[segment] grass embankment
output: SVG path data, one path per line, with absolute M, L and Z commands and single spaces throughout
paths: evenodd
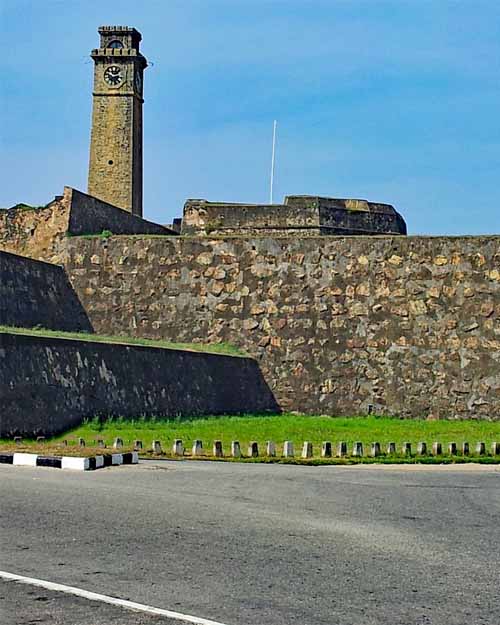
M 258 441 L 260 457 L 249 461 L 267 461 L 264 455 L 266 441 L 273 440 L 277 447 L 277 457 L 274 461 L 299 462 L 303 441 L 313 442 L 314 458 L 306 463 L 397 462 L 459 462 L 463 461 L 500 462 L 500 457 L 492 458 L 490 454 L 492 441 L 500 440 L 500 422 L 476 421 L 439 421 L 405 420 L 377 417 L 339 418 L 285 414 L 276 416 L 227 416 L 188 420 L 112 419 L 102 422 L 97 419 L 92 420 L 73 430 L 46 443 L 47 448 L 67 438 L 70 448 L 76 448 L 77 438 L 83 438 L 88 445 L 95 445 L 96 439 L 103 439 L 109 451 L 115 437 L 122 438 L 126 450 L 132 449 L 134 440 L 141 440 L 143 444 L 143 455 L 152 455 L 150 451 L 152 440 L 160 440 L 165 456 L 170 456 L 174 439 L 181 439 L 189 455 L 194 440 L 201 439 L 208 458 L 211 454 L 214 440 L 222 440 L 225 456 L 229 457 L 231 441 L 236 440 L 240 442 L 243 455 L 247 455 L 248 445 L 251 441 Z M 365 456 L 362 460 L 354 458 L 325 460 L 319 458 L 322 441 L 331 441 L 335 446 L 340 440 L 348 443 L 350 454 L 353 442 L 363 442 Z M 375 459 L 369 458 L 370 446 L 373 441 L 379 442 L 384 453 L 389 442 L 396 443 L 398 452 L 396 456 L 385 456 Z M 459 450 L 463 441 L 470 442 L 470 457 L 449 456 L 447 452 L 448 443 L 455 442 Z M 286 459 L 280 460 L 284 440 L 293 441 L 295 449 L 295 460 Z M 399 453 L 403 442 L 411 442 L 413 456 L 405 459 Z M 429 456 L 416 458 L 417 445 L 421 440 L 427 443 Z M 431 457 L 431 446 L 434 441 L 442 442 L 443 455 L 435 458 Z M 479 441 L 485 442 L 487 455 L 480 458 L 475 455 L 475 444 Z
M 77 340 L 102 343 L 108 343 L 137 346 L 163 348 L 186 351 L 192 351 L 242 357 L 248 356 L 243 351 L 232 345 L 227 343 L 213 343 L 209 344 L 197 343 L 175 343 L 162 340 L 157 340 L 140 338 L 125 336 L 111 336 L 85 333 L 67 332 L 52 330 L 41 328 L 24 328 L 0 325 L 0 332 L 22 335 L 63 339 Z

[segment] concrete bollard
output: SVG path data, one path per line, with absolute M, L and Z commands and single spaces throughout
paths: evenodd
M 66 439 L 65 439 L 61 441 L 61 445 L 64 446 L 66 446 L 67 448 L 68 444 L 68 440 Z
M 354 457 L 362 457 L 363 455 L 363 446 L 362 442 L 355 442 L 353 445 L 352 454 L 350 454 Z
M 266 455 L 269 457 L 276 457 L 276 446 L 274 442 L 272 441 L 267 441 L 266 446 Z
M 142 440 L 135 440 L 134 443 L 133 448 L 134 446 L 134 451 L 142 450 L 143 446 Z
M 162 449 L 161 442 L 158 440 L 154 440 L 152 443 L 152 450 L 154 454 L 160 454 L 162 453 Z
M 461 449 L 463 457 L 464 456 L 468 456 L 470 453 L 470 447 L 469 442 L 463 442 L 462 445 Z
M 223 456 L 223 452 L 222 441 L 216 439 L 213 443 L 213 456 L 217 458 L 222 458 Z
M 173 443 L 172 450 L 172 454 L 175 456 L 183 456 L 184 454 L 184 448 L 183 443 L 181 439 L 175 439 Z
M 427 454 L 427 446 L 426 442 L 422 442 L 419 442 L 417 446 L 417 455 L 422 456 L 428 455 Z
M 21 445 L 22 443 L 22 438 L 18 436 L 14 437 L 14 443 L 17 445 Z
M 457 446 L 455 442 L 450 442 L 448 445 L 448 454 L 451 455 L 456 455 L 457 453 Z
M 381 447 L 379 442 L 372 442 L 371 447 L 371 457 L 376 457 L 380 456 L 381 452 Z
M 294 449 L 293 442 L 291 441 L 285 441 L 283 447 L 283 456 L 286 458 L 290 458 L 294 457 Z
M 476 445 L 476 454 L 479 455 L 485 455 L 486 451 L 486 447 L 484 442 L 478 442 Z
M 84 439 L 83 438 L 79 438 L 78 441 L 78 445 L 82 447 L 85 447 L 86 444 Z
M 491 447 L 491 453 L 493 456 L 500 455 L 500 442 L 492 442 Z
M 329 441 L 323 441 L 321 449 L 321 457 L 326 458 L 331 458 L 332 456 L 332 443 Z
M 442 446 L 440 442 L 435 441 L 432 445 L 432 454 L 433 456 L 437 456 L 442 455 Z
M 123 439 L 116 437 L 114 440 L 113 445 L 113 449 L 121 449 L 123 446 Z
M 39 436 L 36 438 L 36 442 L 40 444 L 44 444 L 46 441 L 46 440 L 45 436 Z
M 96 442 L 96 446 L 99 448 L 105 448 L 105 444 L 103 439 L 97 439 Z
M 249 443 L 248 452 L 248 456 L 253 458 L 258 457 L 259 453 L 258 447 L 258 443 L 254 441 L 253 441 Z
M 387 454 L 390 455 L 395 455 L 397 450 L 396 449 L 396 443 L 394 442 L 389 442 L 387 446 Z
M 411 456 L 411 443 L 409 442 L 404 442 L 402 446 L 402 455 L 407 456 Z
M 201 440 L 196 440 L 193 442 L 192 451 L 192 455 L 195 456 L 199 456 L 203 455 L 203 445 Z
M 241 449 L 239 441 L 232 441 L 231 446 L 231 456 L 234 458 L 240 458 L 242 454 L 241 453 Z
M 342 441 L 338 443 L 337 454 L 338 457 L 343 457 L 347 456 L 348 451 L 348 447 L 346 442 Z
M 303 444 L 302 452 L 301 457 L 304 459 L 312 458 L 313 456 L 313 447 L 311 442 L 305 441 Z

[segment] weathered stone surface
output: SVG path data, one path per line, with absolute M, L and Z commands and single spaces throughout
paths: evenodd
M 204 200 L 188 200 L 185 204 L 181 232 L 185 235 L 225 236 L 235 234 L 249 236 L 264 234 L 268 236 L 292 235 L 305 236 L 343 234 L 406 234 L 406 225 L 403 219 L 391 205 L 369 202 L 362 200 L 328 198 L 315 196 L 287 196 L 283 204 L 264 205 L 211 202 Z M 305 259 L 305 254 L 298 254 L 295 258 L 298 265 Z M 362 266 L 368 264 L 367 256 L 362 256 L 359 262 Z
M 57 197 L 45 207 L 30 209 L 22 208 L 0 209 L 0 250 L 58 264 L 64 263 L 68 235 L 77 235 L 100 234 L 105 230 L 115 234 L 137 234 L 176 235 L 174 231 L 160 225 L 145 220 L 117 207 L 66 186 L 63 195 Z
M 0 325 L 25 327 L 30 328 L 37 326 L 50 329 L 91 333 L 93 328 L 63 269 L 57 266 L 0 251 Z
M 500 282 L 495 273 L 500 266 L 500 238 L 486 237 L 345 237 L 200 239 L 179 237 L 151 238 L 114 237 L 106 241 L 100 239 L 68 238 L 67 272 L 97 332 L 128 334 L 181 341 L 231 342 L 257 357 L 264 375 L 283 409 L 335 415 L 367 414 L 370 406 L 375 413 L 422 418 L 500 418 Z M 227 275 L 217 275 L 224 289 L 216 296 L 210 287 L 220 269 Z M 465 297 L 466 289 L 474 286 L 474 297 Z M 101 259 L 98 265 L 92 263 L 93 255 Z M 200 266 L 200 256 L 208 262 Z M 202 272 L 212 270 L 207 278 Z
M 53 434 L 77 425 L 86 417 L 117 415 L 135 417 L 139 415 L 186 416 L 228 413 L 275 411 L 276 407 L 273 396 L 263 379 L 256 362 L 252 359 L 150 347 L 130 346 L 63 339 L 35 337 L 0 332 L 0 436 Z

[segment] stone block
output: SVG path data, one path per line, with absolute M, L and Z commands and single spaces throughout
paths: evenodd
M 231 444 L 231 456 L 234 458 L 241 458 L 241 449 L 240 442 L 238 441 L 232 441 Z
M 321 457 L 326 458 L 331 458 L 332 456 L 332 443 L 329 441 L 324 441 L 322 442 L 321 451 Z
M 116 437 L 114 440 L 113 444 L 113 448 L 115 449 L 119 449 L 123 448 L 123 439 Z
M 363 455 L 363 446 L 362 442 L 353 442 L 353 446 L 351 455 L 354 457 L 362 457 Z
M 172 454 L 175 456 L 181 456 L 181 458 L 184 454 L 184 448 L 183 443 L 181 439 L 175 439 L 173 443 L 172 450 Z
M 252 441 L 249 445 L 248 450 L 248 456 L 253 458 L 258 457 L 259 453 L 258 444 L 256 441 Z
M 457 453 L 457 446 L 455 442 L 450 442 L 448 445 L 448 454 L 451 455 L 456 455 Z
M 422 441 L 418 443 L 417 448 L 417 455 L 420 456 L 426 456 L 427 454 L 427 443 Z
M 338 443 L 337 450 L 337 457 L 343 457 L 347 456 L 348 452 L 348 447 L 347 442 L 342 441 Z
M 404 442 L 402 445 L 402 447 L 401 452 L 403 456 L 411 456 L 412 451 L 411 448 L 411 443 L 409 442 Z
M 276 455 L 276 446 L 274 442 L 272 441 L 267 441 L 266 444 L 266 456 L 269 457 L 275 457 Z
M 389 442 L 387 446 L 387 455 L 396 455 L 397 451 L 395 442 Z
M 475 450 L 476 454 L 480 456 L 485 455 L 486 451 L 486 447 L 484 442 L 477 442 Z
M 432 454 L 433 456 L 437 456 L 442 455 L 442 445 L 441 443 L 436 441 L 437 442 L 433 442 L 432 447 Z
M 217 458 L 222 458 L 223 456 L 223 450 L 222 441 L 220 440 L 215 440 L 213 443 L 213 456 Z
M 371 447 L 371 457 L 377 457 L 381 455 L 381 446 L 379 442 L 372 442 Z
M 153 440 L 152 445 L 152 452 L 155 454 L 160 454 L 162 453 L 162 449 L 161 442 L 158 440 Z
M 198 439 L 193 442 L 192 451 L 192 456 L 202 456 L 203 454 L 203 444 L 201 440 Z
M 470 453 L 470 447 L 469 442 L 464 441 L 462 444 L 461 449 L 463 457 L 464 456 L 468 456 Z
M 303 444 L 301 456 L 304 459 L 312 458 L 313 456 L 313 446 L 311 442 L 305 441 Z
M 283 447 L 283 457 L 288 458 L 293 458 L 294 456 L 294 446 L 292 441 L 285 441 Z

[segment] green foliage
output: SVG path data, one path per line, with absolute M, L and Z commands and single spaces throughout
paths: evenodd
M 186 351 L 192 351 L 240 357 L 247 357 L 247 354 L 235 346 L 228 343 L 214 343 L 210 344 L 196 343 L 177 343 L 161 340 L 146 339 L 137 337 L 121 336 L 110 336 L 85 333 L 67 332 L 44 329 L 37 326 L 34 328 L 22 328 L 10 326 L 4 326 L 0 325 L 0 332 L 23 335 L 76 340 L 104 343 L 109 343 L 170 349 Z
M 131 420 L 120 417 L 97 422 L 92 419 L 73 431 L 57 438 L 84 438 L 90 442 L 95 439 L 97 434 L 104 439 L 107 445 L 111 445 L 116 436 L 123 438 L 126 445 L 131 445 L 135 439 L 143 440 L 145 450 L 150 447 L 153 440 L 160 440 L 165 450 L 170 450 L 174 439 L 182 439 L 187 450 L 191 447 L 195 439 L 201 439 L 209 453 L 213 440 L 222 440 L 226 455 L 229 451 L 231 441 L 238 440 L 244 454 L 250 441 L 257 441 L 262 454 L 267 440 L 273 440 L 277 445 L 280 454 L 283 441 L 290 440 L 294 443 L 296 456 L 300 456 L 301 445 L 306 440 L 313 443 L 316 461 L 323 462 L 318 458 L 322 441 L 328 440 L 333 442 L 346 441 L 350 449 L 355 441 L 362 441 L 367 455 L 373 441 L 380 442 L 384 451 L 389 442 L 395 442 L 399 451 L 403 442 L 410 441 L 414 452 L 419 441 L 427 441 L 428 449 L 435 440 L 442 442 L 444 454 L 441 461 L 466 461 L 462 457 L 452 458 L 446 455 L 447 443 L 454 441 L 459 446 L 464 440 L 470 443 L 472 456 L 476 441 L 485 441 L 489 451 L 492 441 L 500 439 L 500 422 L 480 421 L 437 421 L 407 420 L 385 417 L 360 417 L 344 418 L 284 414 L 282 415 L 226 416 L 186 419 L 178 416 L 170 418 L 148 418 L 143 415 Z M 401 458 L 382 458 L 375 460 L 382 462 L 394 461 L 401 462 Z M 339 463 L 350 463 L 358 460 L 338 459 Z M 415 462 L 416 458 L 409 458 L 404 462 Z M 374 462 L 374 459 L 365 458 L 363 462 Z

